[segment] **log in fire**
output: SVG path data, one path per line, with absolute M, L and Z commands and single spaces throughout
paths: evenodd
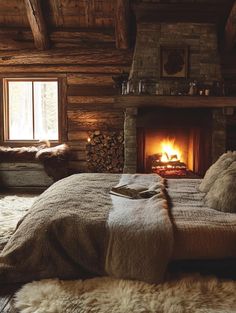
M 187 175 L 187 167 L 185 163 L 181 161 L 181 152 L 179 148 L 175 146 L 174 141 L 174 139 L 166 139 L 168 140 L 163 140 L 161 143 L 161 152 L 152 155 L 148 157 L 148 162 L 151 166 L 152 173 L 156 173 L 162 176 L 166 177 L 170 176 L 175 177 L 182 177 Z

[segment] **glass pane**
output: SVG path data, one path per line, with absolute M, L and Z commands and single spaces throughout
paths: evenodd
M 58 140 L 58 84 L 55 80 L 54 82 L 34 82 L 34 105 L 35 115 L 34 113 L 35 121 L 35 138 L 40 140 L 44 139 L 53 140 Z
M 21 81 L 21 82 L 8 82 L 9 92 L 9 140 L 33 140 L 32 105 L 32 82 L 26 82 Z

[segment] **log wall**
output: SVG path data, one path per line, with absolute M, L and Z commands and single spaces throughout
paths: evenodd
M 72 151 L 69 167 L 72 173 L 77 172 L 84 172 L 96 170 L 94 167 L 94 161 L 95 155 L 91 158 L 91 150 L 88 149 L 88 138 L 93 135 L 93 132 L 99 131 L 101 136 L 122 137 L 124 120 L 123 113 L 123 109 L 114 107 L 114 98 L 117 94 L 112 76 L 120 74 L 124 71 L 129 72 L 132 59 L 132 50 L 119 50 L 115 48 L 115 40 L 111 30 L 94 30 L 74 32 L 62 31 L 50 32 L 50 39 L 53 44 L 53 49 L 44 51 L 37 51 L 34 49 L 24 49 L 17 51 L 3 49 L 0 58 L 0 67 L 1 73 L 0 77 L 26 77 L 37 76 L 44 77 L 52 76 L 61 78 L 63 86 L 61 95 L 64 109 L 63 141 L 68 143 Z M 123 166 L 123 157 L 119 156 L 119 163 L 115 162 L 102 166 L 97 169 L 99 171 L 118 172 Z M 18 46 L 27 43 L 28 48 L 33 39 L 28 30 L 22 32 L 22 41 L 16 43 Z M 103 143 L 104 149 L 101 144 L 99 149 L 104 150 L 100 154 L 100 164 L 102 159 L 106 157 L 108 147 Z M 120 150 L 123 154 L 123 143 L 120 138 Z M 14 38 L 17 34 L 13 30 L 10 37 Z M 3 30 L 1 35 L 5 34 Z
M 80 74 L 81 73 L 67 75 L 67 114 L 68 136 L 68 142 L 72 150 L 72 159 L 70 163 L 71 170 L 86 171 L 96 171 L 94 160 L 94 158 L 92 164 L 87 152 L 92 151 L 88 149 L 89 143 L 87 139 L 93 137 L 93 132 L 98 131 L 101 136 L 114 136 L 115 133 L 119 137 L 119 132 L 123 130 L 123 124 L 124 122 L 122 109 L 117 109 L 113 107 L 116 90 L 113 86 L 112 73 L 108 73 L 104 72 L 104 74 L 100 73 Z M 100 152 L 100 158 L 102 155 L 105 163 L 107 148 L 104 142 L 99 146 Z M 107 167 L 101 166 L 96 170 L 105 171 L 117 171 L 117 166 L 115 163 L 113 167 Z M 120 142 L 121 147 L 124 142 Z

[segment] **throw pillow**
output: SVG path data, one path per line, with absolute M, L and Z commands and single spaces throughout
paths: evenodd
M 236 151 L 232 152 L 231 151 L 226 153 L 225 153 L 208 169 L 200 185 L 199 186 L 199 191 L 207 193 L 210 189 L 211 187 L 214 183 L 220 174 L 221 173 L 227 169 L 235 160 L 236 162 Z
M 220 211 L 232 213 L 236 213 L 236 161 L 229 166 L 227 170 L 223 171 L 215 181 L 206 196 L 205 199 L 207 206 Z

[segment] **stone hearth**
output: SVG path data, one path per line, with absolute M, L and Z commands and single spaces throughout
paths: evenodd
M 134 107 L 128 107 L 125 111 L 124 134 L 124 173 L 135 173 L 139 167 L 137 162 L 138 158 L 137 133 L 138 125 L 138 121 L 142 120 L 142 116 L 140 114 L 141 109 Z M 210 163 L 214 162 L 221 154 L 225 152 L 226 148 L 226 117 L 223 108 L 214 108 L 210 109 L 211 117 L 208 119 L 211 126 L 210 136 L 209 140 L 211 144 L 208 148 L 209 149 L 208 153 L 210 156 Z M 154 107 L 149 107 L 148 110 L 150 110 L 151 115 Z M 206 134 L 207 137 L 210 134 Z M 158 130 L 158 125 L 156 127 Z M 171 108 L 170 113 L 171 115 Z M 191 108 L 188 109 L 191 110 Z M 205 149 L 205 147 L 202 148 Z

